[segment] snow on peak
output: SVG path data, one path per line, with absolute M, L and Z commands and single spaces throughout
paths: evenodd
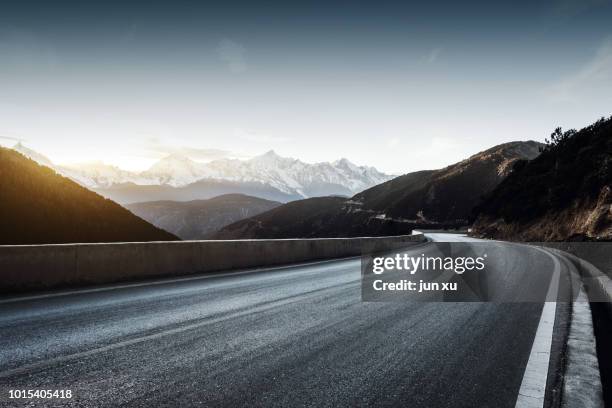
M 259 156 L 259 157 L 274 158 L 280 158 L 280 156 L 272 149 L 265 153 Z
M 161 159 L 152 165 L 148 170 L 141 172 L 130 172 L 102 162 L 94 162 L 63 166 L 54 165 L 48 158 L 18 143 L 14 149 L 36 161 L 47 166 L 89 188 L 107 188 L 115 184 L 132 183 L 142 185 L 165 185 L 180 187 L 202 180 L 210 179 L 240 182 L 255 182 L 270 186 L 290 195 L 309 197 L 320 195 L 351 195 L 388 180 L 393 177 L 377 171 L 374 167 L 357 166 L 345 158 L 334 161 L 311 164 L 292 158 L 282 157 L 272 150 L 248 160 L 228 159 L 221 159 L 206 163 L 195 161 L 184 155 L 174 153 Z
M 332 163 L 335 167 L 347 170 L 348 171 L 355 172 L 360 171 L 360 167 L 359 167 L 351 162 L 347 159 L 346 158 L 342 158 Z
M 158 184 L 165 184 L 175 186 L 180 186 L 189 184 L 207 177 L 207 170 L 205 164 L 196 162 L 185 156 L 174 153 L 160 160 L 154 164 L 147 170 L 140 175 L 153 180 Z
M 270 150 L 265 153 L 261 155 L 256 156 L 248 160 L 253 163 L 261 163 L 265 165 L 271 165 L 273 166 L 282 163 L 290 163 L 296 160 L 295 159 L 280 157 L 274 150 Z

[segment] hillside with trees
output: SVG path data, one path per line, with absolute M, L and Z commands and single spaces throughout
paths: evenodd
M 0 244 L 31 244 L 146 241 L 177 240 L 177 237 L 144 221 L 116 203 L 101 196 L 58 174 L 48 167 L 42 166 L 11 149 L 0 148 Z
M 474 234 L 492 238 L 530 241 L 612 239 L 612 118 L 601 119 L 592 125 L 579 130 L 562 131 L 559 127 L 554 131 L 540 155 L 531 161 L 517 161 L 508 177 L 495 189 L 486 198 L 475 210 Z

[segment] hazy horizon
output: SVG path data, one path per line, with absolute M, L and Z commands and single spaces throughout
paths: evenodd
M 100 161 L 130 170 L 142 170 L 170 153 L 182 153 L 200 162 L 225 157 L 249 158 L 273 149 L 280 155 L 312 163 L 342 158 L 392 174 L 444 167 L 497 144 L 519 140 L 543 141 L 555 127 L 580 128 L 612 113 L 612 1 L 559 1 L 505 3 L 407 2 L 287 4 L 283 3 L 210 5 L 190 1 L 137 3 L 110 2 L 85 4 L 65 1 L 5 5 L 0 20 L 0 144 L 11 146 L 20 141 L 59 164 Z

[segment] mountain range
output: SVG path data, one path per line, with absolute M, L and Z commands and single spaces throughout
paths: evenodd
M 483 151 L 443 169 L 417 171 L 376 184 L 376 180 L 390 178 L 372 168 L 356 166 L 346 160 L 312 165 L 279 156 L 272 152 L 247 160 L 221 160 L 201 164 L 174 154 L 161 160 L 145 172 L 135 173 L 102 164 L 83 166 L 56 166 L 48 158 L 18 143 L 16 150 L 38 162 L 40 166 L 9 149 L 3 149 L 1 162 L 3 202 L 3 230 L 18 230 L 14 243 L 172 239 L 176 236 L 155 227 L 112 202 L 80 186 L 60 173 L 94 189 L 110 192 L 122 203 L 134 202 L 143 197 L 162 197 L 166 199 L 125 205 L 135 214 L 186 239 L 236 239 L 365 236 L 405 234 L 416 228 L 455 228 L 472 226 L 473 234 L 483 237 L 524 240 L 611 239 L 612 235 L 612 117 L 577 131 L 563 132 L 558 128 L 547 145 L 533 141 L 505 143 Z M 371 184 L 375 185 L 348 197 L 343 195 Z M 21 230 L 14 223 L 26 219 Z M 68 224 L 58 222 L 71 214 Z M 200 196 L 217 198 L 198 201 Z M 72 220 L 85 227 L 71 226 Z
M 260 238 L 288 238 L 375 235 L 390 235 L 410 232 L 414 228 L 433 228 L 466 226 L 475 206 L 507 176 L 517 161 L 535 159 L 544 145 L 533 141 L 505 143 L 478 153 L 462 161 L 439 170 L 426 170 L 406 174 L 368 189 L 349 198 L 329 197 L 314 198 L 291 202 L 254 217 L 228 225 L 212 236 L 217 239 Z
M 310 164 L 291 158 L 281 157 L 273 151 L 246 160 L 230 159 L 221 159 L 205 163 L 195 161 L 183 155 L 172 154 L 158 161 L 145 171 L 133 172 L 99 162 L 65 166 L 55 165 L 45 156 L 18 143 L 14 149 L 39 163 L 53 168 L 59 173 L 72 179 L 82 185 L 120 203 L 129 203 L 170 199 L 184 201 L 209 198 L 222 194 L 233 193 L 241 193 L 284 202 L 310 197 L 332 195 L 349 196 L 394 177 L 367 166 L 358 166 L 345 159 L 335 161 Z
M 178 240 L 176 236 L 150 224 L 116 203 L 89 190 L 69 179 L 58 174 L 50 168 L 39 164 L 10 149 L 0 148 L 0 244 L 29 244 L 148 241 L 159 241 Z

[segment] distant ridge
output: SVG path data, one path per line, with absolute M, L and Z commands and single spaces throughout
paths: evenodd
M 117 184 L 104 188 L 96 188 L 92 190 L 121 204 L 128 205 L 142 202 L 163 201 L 179 201 L 184 202 L 196 200 L 208 199 L 227 194 L 243 194 L 273 201 L 286 202 L 301 199 L 299 195 L 290 195 L 268 185 L 256 182 L 236 182 L 213 179 L 208 180 L 202 180 L 180 187 L 175 187 L 168 185 L 139 185 L 132 183 Z
M 281 203 L 241 194 L 227 194 L 204 200 L 197 200 L 184 202 L 174 201 L 157 201 L 131 204 L 126 206 L 133 213 L 157 226 L 173 233 L 183 239 L 193 240 L 204 239 L 221 228 L 232 223 L 264 212 L 279 206 Z
M 467 226 L 473 209 L 481 200 L 483 196 L 497 186 L 507 175 L 517 160 L 537 158 L 542 144 L 534 141 L 505 143 L 476 154 L 460 162 L 439 170 L 427 170 L 409 173 L 373 187 L 355 195 L 349 199 L 327 197 L 323 198 L 313 198 L 289 203 L 257 216 L 226 226 L 212 236 L 217 239 L 263 238 L 334 237 L 368 235 L 391 235 L 409 233 L 414 228 L 434 228 Z
M 520 160 L 531 160 L 538 156 L 543 144 L 535 141 L 519 141 L 501 144 L 475 154 L 466 159 L 439 170 L 425 170 L 404 175 L 366 190 L 354 196 L 351 200 L 351 208 L 355 211 L 371 212 L 392 219 L 410 220 L 416 223 L 434 223 L 467 224 L 474 208 L 481 200 L 484 195 L 496 187 L 509 173 L 514 163 Z
M 49 167 L 42 166 L 11 149 L 0 148 L 0 244 L 36 244 L 139 241 L 156 241 L 177 240 L 177 237 L 150 224 L 114 202 L 86 189 L 68 178 L 59 175 Z

